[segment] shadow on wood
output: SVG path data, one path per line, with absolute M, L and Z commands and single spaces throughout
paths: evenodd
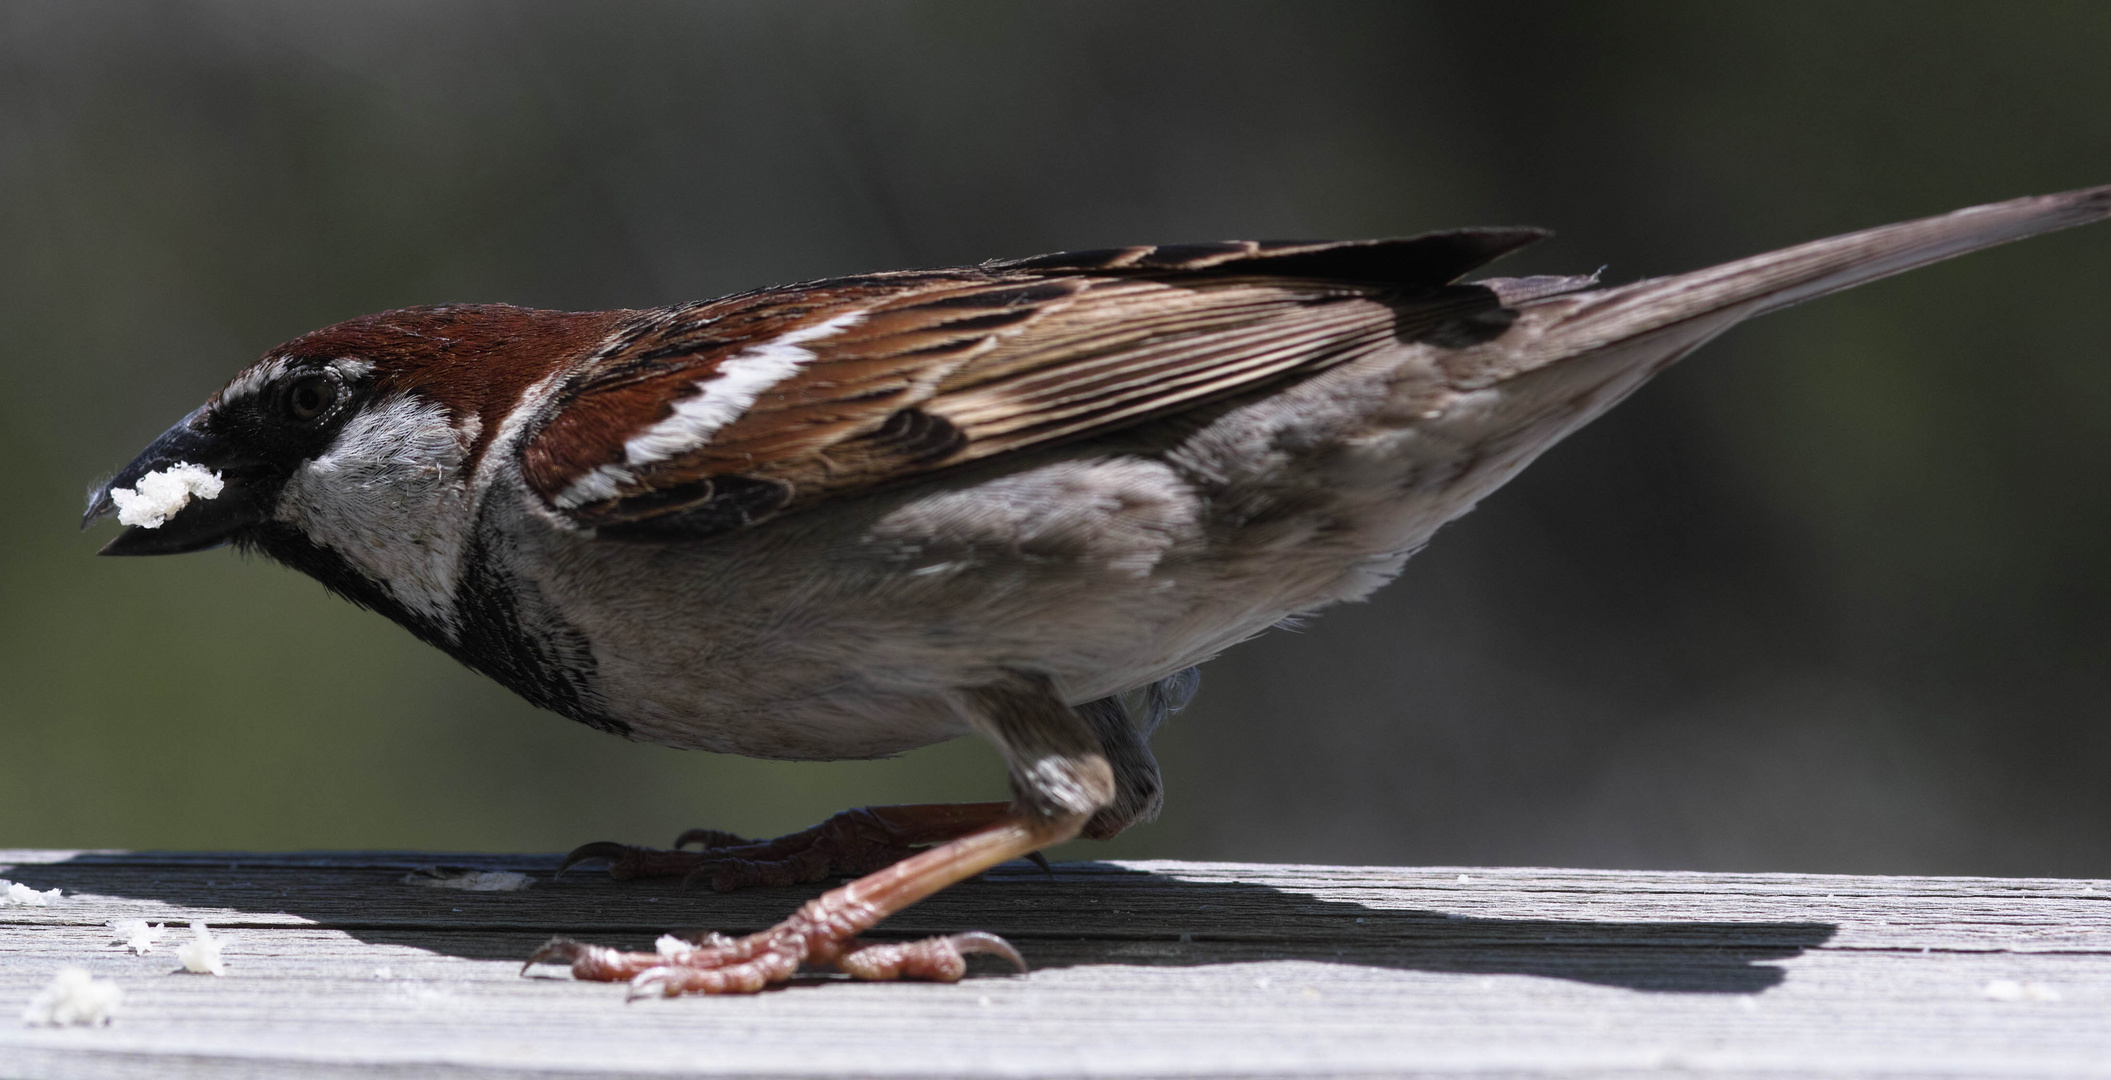
M 1374 886 L 1352 868 L 1297 868 L 1317 875 L 1293 888 L 1220 877 L 1205 866 L 1168 873 L 1104 863 L 1066 863 L 1049 873 L 1012 863 L 947 891 L 890 920 L 875 937 L 906 937 L 980 928 L 1009 937 L 1038 969 L 1087 965 L 1190 966 L 1290 960 L 1433 972 L 1537 976 L 1646 991 L 1751 995 L 1782 983 L 1786 971 L 1775 964 L 1829 941 L 1835 924 L 1798 921 L 1693 921 L 1676 918 L 1679 897 L 1665 896 L 1662 922 L 1530 917 L 1546 896 L 1490 879 L 1482 893 L 1447 890 L 1480 911 L 1516 910 L 1517 916 L 1437 911 L 1446 889 Z M 57 862 L 15 865 L 8 874 L 27 885 L 170 905 L 166 918 L 204 917 L 217 926 L 275 928 L 304 925 L 340 930 L 357 939 L 479 960 L 518 960 L 553 934 L 642 949 L 660 933 L 706 929 L 738 934 L 771 924 L 824 887 L 766 888 L 725 895 L 684 891 L 672 880 L 617 882 L 586 872 L 550 881 L 556 857 L 355 853 L 79 855 Z M 535 886 L 520 892 L 459 892 L 405 883 L 407 871 L 436 862 L 484 869 L 511 869 L 536 875 Z

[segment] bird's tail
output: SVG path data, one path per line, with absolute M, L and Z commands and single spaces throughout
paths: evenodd
M 1424 412 L 1417 439 L 1430 449 L 1452 447 L 1468 466 L 1457 470 L 1449 492 L 1454 517 L 1574 430 L 1610 408 L 1662 370 L 1743 319 L 1976 249 L 2111 217 L 2111 185 L 2053 195 L 2024 198 L 1824 239 L 1684 274 L 1594 290 L 1595 278 L 1493 280 L 1485 282 L 1518 317 L 1506 333 L 1482 344 L 1442 352 L 1433 360 L 1455 397 L 1449 406 Z
M 1975 250 L 2111 217 L 2111 185 L 1971 207 L 1942 215 L 1827 238 L 1679 275 L 1644 280 L 1613 288 L 1525 303 L 1519 307 L 1541 317 L 1523 319 L 1526 340 L 1512 340 L 1518 352 L 1497 379 L 1700 321 L 1716 332 L 1741 320 Z

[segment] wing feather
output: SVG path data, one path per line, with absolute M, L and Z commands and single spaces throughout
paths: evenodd
M 1485 260 L 1537 237 L 1536 231 L 1510 230 L 1348 244 L 1252 242 L 1127 249 L 815 283 L 646 314 L 572 379 L 554 416 L 523 448 L 528 481 L 557 510 L 609 537 L 697 537 L 746 525 L 789 510 L 1002 454 L 1104 433 L 1332 367 L 1402 340 L 1484 339 L 1508 325 L 1509 314 L 1490 289 L 1448 284 Z M 714 396 L 762 384 L 730 421 L 714 426 Z

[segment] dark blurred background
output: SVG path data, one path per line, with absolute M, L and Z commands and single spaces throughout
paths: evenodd
M 101 561 L 74 525 L 85 489 L 267 347 L 305 330 L 374 309 L 453 299 L 586 309 L 668 303 L 824 275 L 1142 241 L 1394 235 L 1469 224 L 1543 224 L 1560 235 L 1501 268 L 1635 279 L 1970 203 L 2111 181 L 2111 4 L 838 3 L 62 3 L 0 6 L 0 452 L 11 464 L 0 528 L 0 846 L 561 848 L 599 837 L 662 842 L 687 825 L 781 832 L 853 803 L 1002 796 L 995 755 L 965 741 L 878 763 L 784 765 L 630 745 L 532 709 L 302 577 L 225 554 Z M 1439 540 L 1377 599 L 1243 646 L 1206 668 L 1202 697 L 1158 737 L 1171 797 L 1162 822 L 1062 854 L 1355 862 L 2089 875 L 2111 873 L 2111 226 L 1974 255 L 1742 327 L 1553 453 Z

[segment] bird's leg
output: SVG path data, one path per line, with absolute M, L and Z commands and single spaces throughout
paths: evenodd
M 811 828 L 766 841 L 750 840 L 716 830 L 692 829 L 678 837 L 672 851 L 605 842 L 587 843 L 567 854 L 560 870 L 591 859 L 608 859 L 611 876 L 621 880 L 649 877 L 683 876 L 692 881 L 707 879 L 714 890 L 723 892 L 758 885 L 784 885 L 816 882 L 833 875 L 864 875 L 896 862 L 929 845 L 953 839 L 1004 819 L 1009 802 L 865 807 L 844 811 Z M 702 851 L 681 850 L 693 842 L 702 845 Z
M 977 932 L 901 944 L 871 944 L 856 936 L 917 901 L 995 865 L 1076 836 L 1093 814 L 1116 799 L 1116 778 L 1092 724 L 1065 705 L 1048 677 L 1011 672 L 995 684 L 960 693 L 959 706 L 972 725 L 996 742 L 1008 761 L 1015 797 L 994 822 L 920 852 L 821 895 L 775 927 L 739 938 L 712 936 L 696 947 L 668 947 L 653 953 L 627 953 L 559 938 L 539 949 L 529 961 L 569 963 L 576 978 L 601 981 L 629 980 L 637 994 L 753 992 L 791 977 L 804 964 L 831 965 L 858 978 L 958 980 L 965 972 L 965 956 L 980 952 L 1005 956 L 1023 969 L 1023 959 L 1001 938 Z
M 1080 835 L 1093 840 L 1110 839 L 1134 823 L 1155 820 L 1164 801 L 1161 775 L 1147 742 L 1151 730 L 1164 715 L 1155 703 L 1147 702 L 1145 715 L 1137 718 L 1120 696 L 1095 700 L 1076 707 L 1076 712 L 1090 727 L 1112 769 L 1114 778 L 1114 797 L 1087 821 Z

